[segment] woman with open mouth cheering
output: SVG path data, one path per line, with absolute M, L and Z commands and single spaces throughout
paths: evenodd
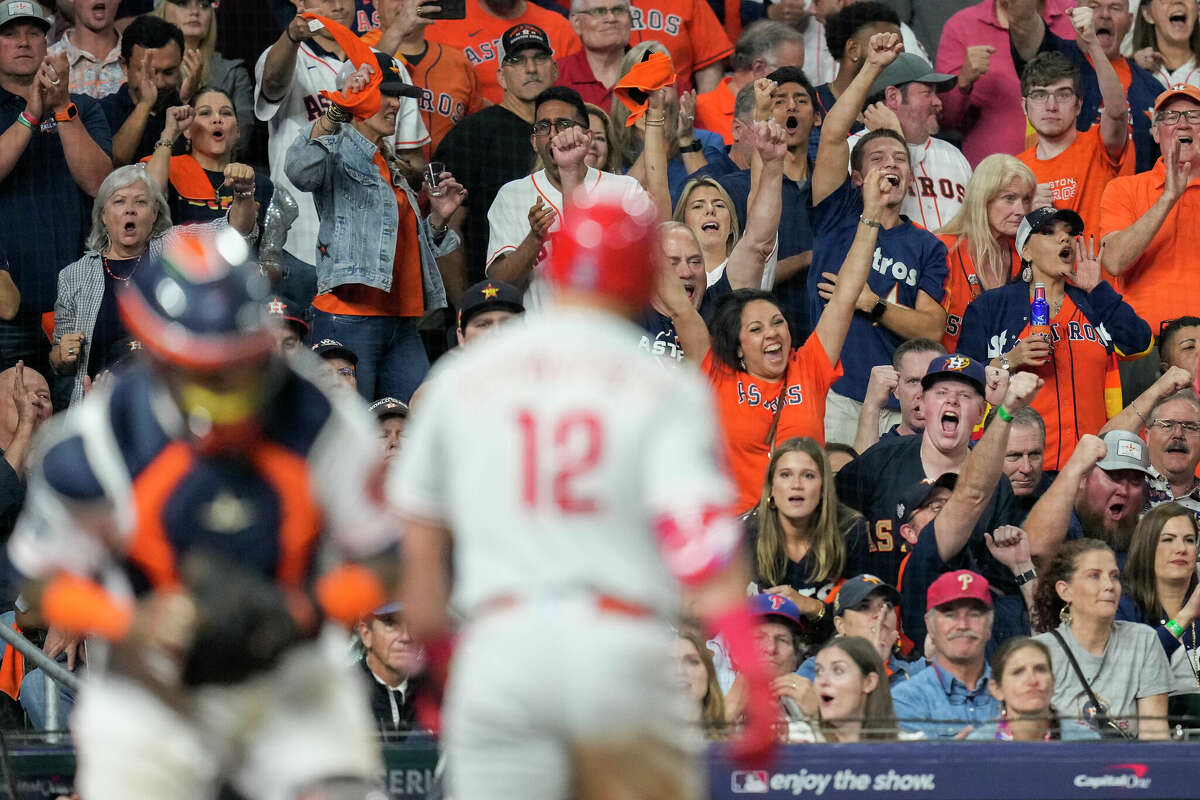
M 1031 405 L 1046 421 L 1045 470 L 1058 470 L 1068 459 L 1082 435 L 1098 433 L 1105 422 L 1122 408 L 1118 387 L 1106 389 L 1106 378 L 1113 372 L 1112 356 L 1138 358 L 1153 345 L 1150 328 L 1100 275 L 1100 256 L 1093 236 L 1085 249 L 1083 220 L 1072 211 L 1043 207 L 1030 212 L 1018 227 L 1015 246 L 1023 262 L 1022 279 L 985 292 L 971 302 L 965 312 L 957 351 L 1010 372 L 1030 370 L 1046 381 Z M 1046 324 L 1035 328 L 1030 306 L 1038 283 L 1043 285 L 1048 308 Z

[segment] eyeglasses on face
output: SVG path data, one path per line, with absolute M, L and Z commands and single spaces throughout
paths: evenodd
M 583 126 L 577 120 L 566 118 L 560 118 L 553 120 L 539 120 L 532 125 L 532 134 L 536 136 L 543 136 L 548 135 L 553 127 L 554 131 L 560 133 L 570 129 Z
M 1190 109 L 1186 110 L 1169 110 L 1158 112 L 1155 117 L 1155 122 L 1159 122 L 1169 124 L 1177 124 L 1183 119 L 1192 124 L 1200 124 L 1200 109 Z
M 1063 87 L 1052 92 L 1042 89 L 1036 89 L 1030 90 L 1026 96 L 1027 100 L 1036 105 L 1044 105 L 1052 95 L 1057 103 L 1064 104 L 1073 101 L 1076 96 L 1074 89 Z
M 608 7 L 597 7 L 578 11 L 578 13 L 590 16 L 598 20 L 608 16 L 612 16 L 616 18 L 622 18 L 629 15 L 631 9 L 626 5 L 619 5 Z
M 1150 423 L 1150 427 L 1158 428 L 1165 433 L 1169 434 L 1178 426 L 1183 433 L 1194 435 L 1200 434 L 1200 423 L 1177 420 L 1165 419 L 1156 419 Z
M 520 66 L 530 64 L 537 66 L 541 66 L 545 65 L 551 61 L 551 54 L 544 52 L 539 51 L 526 55 L 518 54 L 506 55 L 503 59 L 502 64 L 506 66 Z
M 354 377 L 356 374 L 356 369 L 353 367 L 343 367 L 336 369 L 336 374 L 343 377 Z

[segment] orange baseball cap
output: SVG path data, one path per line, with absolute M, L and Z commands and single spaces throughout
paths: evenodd
M 1155 114 L 1168 102 L 1175 97 L 1180 96 L 1184 96 L 1200 104 L 1200 88 L 1190 84 L 1175 84 L 1157 96 L 1154 106 L 1154 110 Z

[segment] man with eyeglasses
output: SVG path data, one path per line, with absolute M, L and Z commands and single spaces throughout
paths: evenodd
M 1041 190 L 1049 190 L 1054 208 L 1075 210 L 1090 227 L 1098 224 L 1100 201 L 1105 186 L 1118 175 L 1133 175 L 1134 155 L 1129 139 L 1128 104 L 1118 76 L 1099 45 L 1090 8 L 1080 7 L 1070 11 L 1080 44 L 1093 59 L 1104 100 L 1101 121 L 1084 132 L 1078 130 L 1076 120 L 1082 109 L 1080 70 L 1063 55 L 1054 51 L 1037 54 L 1026 66 L 1021 78 L 1022 104 L 1027 120 L 1038 136 L 1036 144 L 1017 157 L 1033 171 Z
M 541 170 L 506 184 L 498 193 L 487 214 L 490 231 L 486 272 L 488 278 L 509 283 L 526 290 L 525 308 L 537 310 L 543 297 L 540 276 L 541 267 L 549 258 L 551 234 L 562 226 L 563 197 L 583 185 L 589 192 L 605 189 L 629 198 L 646 194 L 640 183 L 630 176 L 604 172 L 583 163 L 591 139 L 586 108 L 578 93 L 571 88 L 555 86 L 543 91 L 534 102 L 535 120 L 530 130 L 530 144 L 545 166 Z
M 1173 501 L 1179 503 L 1200 519 L 1200 480 L 1195 473 L 1200 461 L 1200 402 L 1193 388 L 1189 387 L 1179 391 L 1156 404 L 1147 423 L 1146 437 L 1153 474 L 1149 476 L 1146 508 Z
M 448 132 L 432 158 L 444 164 L 467 190 L 467 199 L 450 220 L 450 225 L 462 235 L 464 246 L 439 260 L 444 270 L 464 276 L 467 286 L 483 280 L 489 234 L 487 212 L 502 186 L 530 173 L 534 158 L 529 148 L 530 127 L 534 120 L 534 99 L 552 85 L 557 74 L 549 37 L 540 27 L 524 23 L 509 27 L 500 39 L 501 62 L 497 75 L 504 92 L 502 102 L 469 115 Z
M 520 25 L 535 27 L 544 32 L 548 42 L 548 49 L 560 57 L 580 49 L 579 40 L 569 24 L 561 15 L 526 0 L 466 0 L 466 17 L 460 20 L 442 20 L 427 31 L 427 39 L 461 48 L 468 60 L 475 68 L 480 91 L 486 99 L 494 103 L 502 103 L 505 87 L 498 79 L 498 68 L 502 67 L 506 53 L 512 55 L 512 49 L 504 46 L 501 40 L 509 30 Z
M 1186 84 L 1175 86 L 1161 93 L 1155 102 L 1153 136 L 1163 153 L 1151 171 L 1113 180 L 1103 192 L 1100 210 L 1100 230 L 1105 248 L 1101 255 L 1101 264 L 1110 275 L 1121 276 L 1125 301 L 1154 329 L 1164 320 L 1195 312 L 1200 298 L 1200 281 L 1196 280 L 1197 244 L 1200 239 L 1200 155 L 1200 88 Z
M 1122 54 L 1122 42 L 1131 29 L 1137 2 L 1130 8 L 1129 0 L 1080 0 L 1077 8 L 1091 12 L 1095 43 L 1103 51 L 1104 59 L 1099 58 L 1091 52 L 1092 45 L 1077 39 L 1064 38 L 1050 28 L 1039 13 L 1037 0 L 1011 0 L 1008 5 L 1009 31 L 1016 74 L 1021 75 L 1027 63 L 1039 53 L 1058 52 L 1080 71 L 1080 87 L 1076 94 L 1081 104 L 1076 123 L 1078 132 L 1087 132 L 1096 123 L 1103 122 L 1101 107 L 1109 108 L 1101 83 L 1101 73 L 1096 65 L 1106 62 L 1114 69 L 1130 107 L 1132 136 L 1136 172 L 1150 170 L 1158 153 L 1151 132 L 1150 110 L 1163 85 L 1149 72 Z M 1090 225 L 1096 221 L 1085 217 Z
M 65 31 L 60 39 L 48 48 L 48 53 L 65 53 L 70 65 L 70 84 L 74 91 L 98 99 L 116 92 L 126 79 L 120 61 L 120 34 L 114 26 L 119 6 L 112 0 L 77 0 L 74 4 L 74 26 Z
M 629 46 L 631 32 L 631 11 L 627 0 L 574 0 L 571 5 L 570 24 L 582 44 L 582 49 L 558 60 L 559 75 L 556 85 L 569 87 L 576 90 L 585 102 L 592 103 L 608 111 L 612 104 L 612 89 L 621 76 L 620 63 Z

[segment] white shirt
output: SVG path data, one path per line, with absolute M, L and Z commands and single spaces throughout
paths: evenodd
M 930 137 L 923 145 L 909 144 L 910 166 L 913 178 L 901 209 L 902 214 L 931 232 L 936 232 L 956 214 L 962 206 L 967 184 L 972 174 L 972 168 L 960 150 L 944 140 Z M 849 136 L 848 140 L 851 150 L 866 131 Z
M 261 55 L 255 66 L 255 116 L 268 124 L 270 176 L 275 185 L 284 187 L 296 200 L 300 212 L 291 227 L 285 249 L 305 263 L 313 264 L 316 260 L 318 218 L 311 194 L 297 189 L 288 179 L 284 170 L 286 151 L 300 134 L 307 135 L 312 125 L 331 104 L 319 92 L 337 90 L 336 75 L 344 62 L 306 41 L 299 45 L 292 81 L 284 96 L 275 102 L 268 100 L 262 92 L 264 66 L 270 48 Z M 430 141 L 416 98 L 402 98 L 397 116 L 397 132 L 392 147 L 402 150 L 422 146 Z M 411 78 L 404 65 L 396 61 L 401 79 L 411 84 Z
M 803 68 L 805 75 L 815 87 L 835 80 L 840 66 L 830 52 L 826 40 L 826 29 L 822 23 L 813 17 L 804 33 L 805 58 Z M 917 54 L 928 62 L 931 60 L 908 23 L 901 23 L 901 32 L 904 51 Z
M 661 514 L 687 514 L 732 501 L 732 488 L 718 461 L 716 418 L 709 387 L 693 366 L 667 370 L 637 351 L 642 330 L 623 320 L 591 310 L 550 306 L 521 326 L 506 326 L 449 362 L 437 363 L 426 396 L 410 418 L 404 448 L 386 483 L 388 499 L 406 515 L 446 526 L 452 532 L 455 580 L 451 605 L 468 616 L 500 596 L 548 600 L 582 591 L 604 593 L 669 614 L 676 607 L 678 588 L 659 549 L 652 523 Z M 742 545 L 735 539 L 727 544 L 730 555 Z
M 515 250 L 530 232 L 528 213 L 538 199 L 556 211 L 556 217 L 549 229 L 551 233 L 559 229 L 562 216 L 562 195 L 543 170 L 509 182 L 500 189 L 487 213 L 490 231 L 485 271 L 490 275 L 492 264 L 500 256 Z M 630 176 L 613 174 L 588 167 L 582 184 L 590 191 L 599 185 L 619 190 L 625 198 L 646 193 L 640 183 Z M 551 243 L 548 238 L 542 245 L 533 268 L 533 277 L 524 299 L 526 310 L 538 310 L 543 303 L 546 295 L 546 288 L 540 278 L 542 267 L 549 257 Z
M 778 236 L 776 235 L 771 252 L 765 261 L 759 289 L 770 291 L 774 286 L 778 262 Z M 725 272 L 729 260 L 728 257 L 711 271 L 707 273 L 706 288 L 710 288 L 717 283 Z
M 1155 78 L 1166 88 L 1181 84 L 1189 84 L 1200 88 L 1200 66 L 1194 56 L 1175 70 L 1169 70 L 1165 65 L 1161 66 L 1153 73 Z

